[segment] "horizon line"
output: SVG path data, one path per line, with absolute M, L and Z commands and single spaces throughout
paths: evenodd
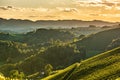
M 116 22 L 115 20 L 115 22 L 113 21 L 101 20 L 100 19 L 88 20 L 76 19 L 55 19 L 51 20 L 53 19 L 45 20 L 41 20 L 43 19 L 37 20 L 25 19 L 20 19 L 10 18 L 6 19 L 8 18 L 4 18 L 0 17 L 0 19 L 11 20 L 16 20 L 27 21 L 25 20 L 33 22 L 44 21 L 70 21 L 74 20 L 79 21 L 87 21 L 85 22 L 90 21 L 88 22 L 92 21 L 90 22 L 95 21 L 99 21 L 112 23 L 120 23 L 120 22 Z

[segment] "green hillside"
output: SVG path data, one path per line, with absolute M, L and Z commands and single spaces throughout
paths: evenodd
M 54 70 L 61 69 L 62 69 L 68 66 L 69 65 L 73 64 L 75 62 L 79 62 L 79 60 L 84 58 L 83 53 L 82 53 L 77 49 L 75 45 L 66 44 L 60 43 L 62 44 L 58 43 L 60 44 L 55 44 L 46 48 L 43 47 L 37 50 L 31 49 L 31 46 L 30 48 L 25 44 L 19 43 L 19 44 L 16 42 L 7 41 L 2 41 L 4 42 L 3 46 L 1 41 L 1 54 L 0 59 L 3 61 L 0 61 L 1 62 L 0 71 L 2 73 L 7 77 L 10 77 L 10 72 L 13 70 L 17 70 L 23 72 L 26 76 L 27 77 L 30 79 L 34 79 L 38 78 L 36 76 L 45 76 L 48 74 L 42 75 L 41 72 L 45 72 L 46 71 L 45 66 L 49 64 L 52 65 Z M 39 73 L 35 76 L 33 76 L 35 74 L 37 73 Z M 6 49 L 7 51 L 4 50 Z M 2 59 L 3 58 L 5 59 Z M 32 77 L 31 76 L 32 74 Z
M 32 47 L 29 47 L 26 43 L 22 43 L 11 41 L 0 40 L 0 65 L 1 67 L 2 63 L 7 63 L 5 64 L 11 63 L 15 63 L 27 57 L 33 53 L 35 53 L 32 51 L 34 50 L 30 48 Z
M 0 32 L 0 40 L 6 40 L 13 41 L 22 42 L 23 40 L 24 34 L 13 34 Z
M 68 67 L 67 68 L 60 71 L 57 72 L 59 73 L 54 74 L 42 79 L 43 80 L 114 80 L 120 77 L 120 65 L 119 67 L 120 63 L 120 47 L 116 48 L 112 50 L 105 52 L 96 56 L 90 58 L 86 60 L 79 62 L 81 63 L 76 63 Z
M 20 47 L 19 49 L 20 45 L 22 47 L 24 46 L 19 43 L 17 43 L 10 41 L 6 41 L 0 40 L 0 62 L 3 61 L 7 61 L 7 59 L 12 58 L 10 59 L 14 58 L 13 59 L 22 55 L 21 51 L 20 53 Z
M 61 41 L 66 41 L 64 42 L 68 41 L 73 40 L 74 36 L 74 35 L 67 31 L 62 31 L 58 29 L 37 29 L 36 31 L 28 32 L 28 33 L 24 35 L 24 40 L 23 38 L 24 42 L 25 42 L 29 44 L 42 45 L 50 43 L 50 41 L 60 40 Z
M 120 46 L 120 38 L 116 38 L 118 39 L 113 39 L 113 41 L 107 46 L 106 50 L 109 50 Z
M 105 51 L 106 47 L 115 39 L 120 38 L 120 28 L 117 28 L 113 29 L 107 30 L 94 34 L 90 35 L 74 43 L 75 44 L 78 46 L 79 49 L 82 45 L 83 46 L 86 48 L 87 53 L 90 53 L 86 55 L 88 56 L 86 57 L 91 57 L 92 56 L 97 54 L 95 53 L 100 53 L 104 51 Z
M 83 58 L 83 57 L 79 51 L 77 51 L 77 50 L 74 46 L 68 45 L 56 45 L 58 46 L 54 45 L 56 46 L 52 46 L 45 50 L 41 52 L 41 51 L 40 49 L 37 55 L 37 53 L 28 57 L 19 64 L 18 63 L 16 67 L 19 67 L 19 70 L 21 70 L 28 75 L 33 74 L 39 71 L 40 72 L 44 71 L 44 69 L 45 65 L 50 64 L 54 67 L 55 71 L 57 69 L 64 68 L 69 65 L 73 64 L 73 63 L 78 61 Z M 78 59 L 75 59 L 76 56 L 79 56 Z M 35 65 L 32 65 L 33 64 Z
M 26 32 L 26 34 L 13 34 L 0 32 L 0 40 L 6 40 L 18 42 L 22 42 L 32 45 L 44 45 L 42 46 L 47 45 L 48 45 L 53 41 L 57 41 L 58 40 L 63 42 L 72 41 L 73 40 L 75 36 L 71 33 L 69 31 L 65 31 L 57 29 L 37 29 L 34 31 Z
M 120 59 L 119 58 L 118 54 L 116 53 L 117 56 L 113 55 L 111 55 L 112 52 L 116 52 L 117 49 L 104 53 L 98 57 L 94 57 L 84 61 L 81 60 L 83 60 L 89 57 L 94 55 L 95 54 L 118 47 L 120 43 L 120 28 L 116 28 L 118 29 L 113 29 L 104 31 L 91 35 L 87 37 L 83 35 L 80 41 L 78 38 L 74 37 L 73 32 L 71 35 L 71 32 L 67 31 L 63 31 L 55 29 L 38 29 L 35 31 L 29 32 L 25 34 L 18 34 L 0 33 L 0 71 L 5 77 L 16 78 L 20 79 L 19 75 L 23 75 L 24 74 L 26 76 L 22 76 L 22 79 L 40 79 L 46 77 L 48 78 L 44 80 L 47 80 L 58 80 L 73 80 L 84 78 L 85 75 L 85 80 L 90 76 L 96 74 L 96 71 L 95 73 L 91 73 L 95 71 L 95 70 L 99 72 L 99 68 L 104 70 L 103 67 L 105 67 L 105 70 L 108 70 L 109 66 L 113 66 L 115 65 L 111 65 L 115 62 L 117 65 L 116 61 Z M 77 62 L 81 62 L 79 61 L 83 61 L 80 63 L 74 63 Z M 64 68 L 68 66 L 71 66 L 65 69 Z M 13 75 L 17 72 L 16 76 Z M 72 40 L 75 39 L 77 40 Z M 63 69 L 65 70 L 60 70 Z

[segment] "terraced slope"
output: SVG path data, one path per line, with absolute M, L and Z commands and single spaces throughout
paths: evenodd
M 93 57 L 83 61 L 79 63 L 76 63 L 72 65 L 65 69 L 64 69 L 57 73 L 47 77 L 41 80 L 114 80 L 120 77 L 120 47 L 119 47 L 117 48 L 116 48 L 112 50 L 108 51 Z

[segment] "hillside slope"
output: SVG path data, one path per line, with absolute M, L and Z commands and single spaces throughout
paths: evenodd
M 87 52 L 87 53 L 91 54 L 96 53 L 100 53 L 104 51 L 105 51 L 106 47 L 115 39 L 120 38 L 120 28 L 117 28 L 113 29 L 107 30 L 91 35 L 86 37 L 74 43 L 75 44 L 79 47 L 78 48 L 82 46 L 84 46 L 86 48 Z M 88 57 L 94 56 L 92 55 Z
M 118 39 L 115 39 L 107 46 L 106 50 L 109 50 L 120 46 L 120 38 L 116 38 Z
M 28 32 L 28 33 L 24 35 L 24 41 L 29 44 L 38 44 L 36 45 L 46 44 L 53 40 L 54 40 L 57 41 L 55 40 L 66 41 L 73 40 L 74 36 L 74 35 L 69 32 L 65 31 L 67 32 L 56 29 L 37 29 L 36 31 Z
M 117 48 L 116 48 L 112 50 L 108 51 L 93 57 L 83 61 L 79 63 L 76 63 L 63 70 L 61 70 L 61 71 L 57 73 L 47 77 L 41 80 L 105 80 L 109 79 L 110 80 L 114 80 L 120 77 L 120 65 L 119 67 L 120 63 L 120 47 L 119 47 Z
M 14 63 L 19 61 L 20 60 L 25 59 L 23 58 L 27 57 L 33 53 L 33 49 L 32 49 L 29 47 L 28 47 L 26 43 L 22 43 L 11 41 L 0 40 L 0 63 L 4 63 L 2 62 L 7 63 Z
M 73 34 L 68 31 L 64 31 L 57 29 L 44 29 L 40 28 L 42 29 L 37 29 L 34 31 L 27 32 L 26 34 L 13 34 L 0 32 L 0 40 L 5 40 L 19 42 L 31 44 L 34 45 L 32 44 L 36 45 L 34 44 L 41 45 L 46 45 L 44 44 L 48 45 L 50 42 L 54 41 L 58 41 L 57 40 L 66 42 L 74 39 L 75 35 L 74 37 L 74 34 Z

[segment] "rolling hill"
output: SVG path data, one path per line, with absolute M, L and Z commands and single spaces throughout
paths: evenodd
M 22 43 L 11 41 L 0 40 L 0 64 L 1 62 L 0 67 L 2 63 L 6 64 L 10 63 L 14 63 L 18 62 L 23 59 L 27 57 L 33 53 L 35 53 L 32 51 L 34 50 L 29 47 L 29 45 L 28 47 L 26 43 Z
M 57 41 L 57 40 L 65 42 L 73 40 L 75 36 L 73 35 L 75 34 L 73 34 L 68 31 L 64 31 L 57 29 L 41 29 L 43 28 L 32 31 L 28 32 L 25 34 L 16 34 L 6 33 L 0 32 L 0 40 L 5 40 L 18 42 L 22 42 L 34 45 L 38 44 L 36 45 L 43 45 L 48 44 L 52 41 Z
M 81 63 L 76 63 L 64 69 L 59 71 L 55 74 L 54 74 L 42 79 L 43 80 L 114 80 L 120 77 L 120 65 L 119 67 L 120 63 L 120 47 L 113 49 L 109 51 L 102 53 L 98 55 L 85 60 L 80 62 Z
M 68 31 L 60 29 L 38 29 L 34 31 L 28 32 L 24 34 L 16 34 L 4 33 L 0 33 L 0 72 L 4 74 L 5 77 L 11 77 L 10 72 L 16 70 L 25 74 L 27 79 L 35 79 L 42 78 L 48 75 L 41 73 L 45 71 L 45 66 L 48 64 L 52 65 L 54 71 L 56 72 L 53 71 L 52 75 L 42 80 L 74 80 L 83 79 L 87 80 L 92 79 L 90 80 L 97 79 L 104 79 L 100 77 L 109 78 L 110 74 L 113 78 L 117 78 L 118 75 L 119 77 L 119 72 L 113 72 L 115 71 L 119 71 L 119 68 L 117 70 L 116 65 L 118 68 L 119 60 L 119 56 L 120 48 L 118 48 L 114 49 L 112 48 L 118 47 L 120 43 L 120 28 L 114 28 L 116 29 L 111 29 L 99 32 L 88 36 L 84 35 L 81 36 L 83 37 L 78 39 L 75 36 L 71 31 Z M 106 49 L 109 50 L 109 49 L 113 49 L 113 50 L 104 53 L 86 60 L 82 61 L 84 59 L 97 54 L 98 53 L 105 51 Z M 113 68 L 115 65 L 115 68 L 112 72 L 115 73 L 115 77 L 111 72 L 111 66 Z M 63 70 L 59 70 L 57 69 L 62 69 L 70 65 L 72 65 L 71 66 Z M 100 74 L 101 73 L 103 72 L 100 72 L 105 70 L 104 75 Z M 77 42 L 73 41 L 75 39 L 77 39 Z M 95 75 L 97 72 L 99 76 Z M 83 30 L 86 29 L 87 28 L 83 28 Z M 76 62 L 81 62 L 79 63 L 74 63 Z M 91 27 L 90 30 L 91 32 Z
M 105 51 L 106 47 L 115 39 L 120 38 L 120 28 L 114 28 L 116 29 L 112 29 L 99 32 L 95 34 L 90 34 L 92 35 L 87 36 L 80 40 L 74 43 L 75 44 L 78 46 L 79 49 L 82 45 L 83 46 L 87 49 L 86 50 L 88 54 L 89 52 L 88 57 L 94 56 L 92 55 L 96 55 L 96 53 L 99 53 Z
M 23 39 L 24 41 L 25 42 L 29 44 L 33 44 L 42 45 L 50 43 L 50 41 L 54 41 L 58 40 L 66 42 L 67 41 L 73 40 L 74 36 L 74 35 L 67 31 L 62 31 L 58 29 L 37 29 L 36 31 L 32 31 L 25 34 Z

